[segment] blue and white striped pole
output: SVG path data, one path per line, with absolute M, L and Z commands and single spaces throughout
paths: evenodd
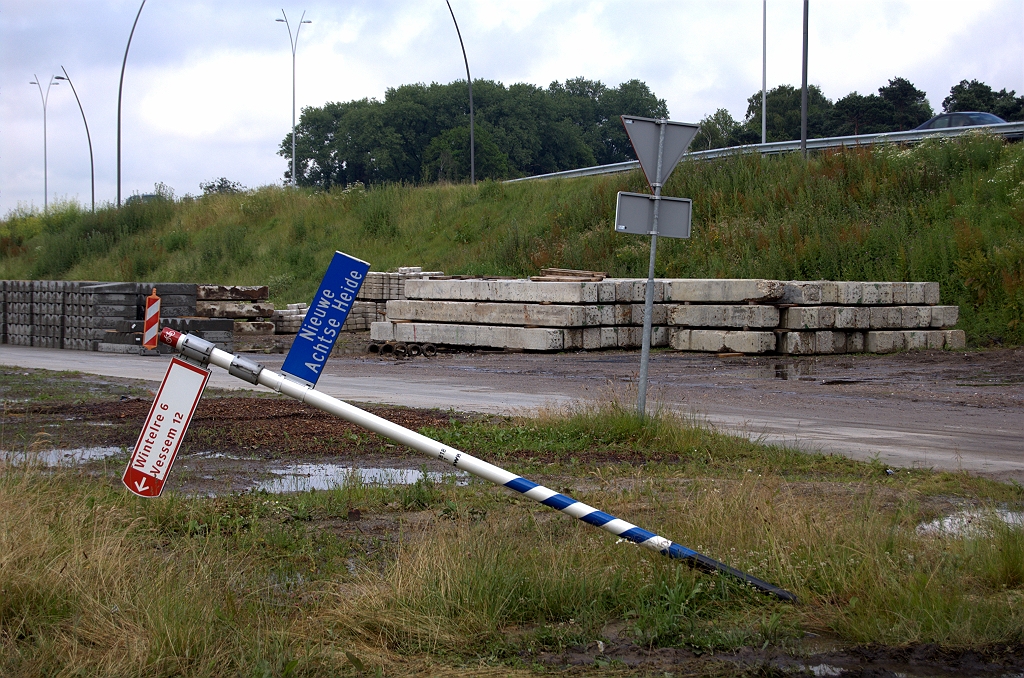
M 250 360 L 218 349 L 211 343 L 193 335 L 185 335 L 165 327 L 159 339 L 180 352 L 184 358 L 206 365 L 213 364 L 250 383 L 262 385 L 360 426 L 483 479 L 518 492 L 529 498 L 617 536 L 686 563 L 703 571 L 727 574 L 784 601 L 797 602 L 794 594 L 632 524 L 453 448 L 280 375 Z

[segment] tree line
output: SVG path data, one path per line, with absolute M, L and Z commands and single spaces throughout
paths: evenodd
M 808 87 L 808 137 L 815 138 L 911 130 L 935 115 L 923 91 L 918 89 L 907 78 L 895 77 L 877 90 L 877 94 L 864 95 L 853 92 L 833 102 L 823 95 L 819 87 L 812 85 Z M 701 129 L 691 145 L 691 150 L 705 150 L 761 142 L 761 116 L 762 96 L 760 90 L 748 98 L 746 114 L 742 121 L 736 121 L 726 109 L 721 109 L 701 120 Z M 997 92 L 985 83 L 975 80 L 964 80 L 952 87 L 949 95 L 943 101 L 943 112 L 976 111 L 992 113 L 1008 121 L 1024 121 L 1024 97 L 1003 89 Z M 767 142 L 800 139 L 801 105 L 801 90 L 789 85 L 781 85 L 766 92 L 766 122 Z
M 388 89 L 383 100 L 364 99 L 304 108 L 296 129 L 297 185 L 325 188 L 355 184 L 406 183 L 467 181 L 470 174 L 468 94 L 465 80 L 444 84 L 414 84 Z M 551 84 L 546 88 L 520 82 L 509 86 L 491 80 L 474 80 L 476 177 L 505 179 L 636 159 L 618 116 L 625 114 L 668 118 L 668 108 L 643 81 L 633 79 L 615 87 L 581 77 Z M 895 77 L 872 94 L 851 93 L 833 102 L 816 86 L 809 86 L 808 136 L 826 137 L 910 130 L 935 115 L 923 92 L 905 78 Z M 761 142 L 761 91 L 750 95 L 744 120 L 736 121 L 724 107 L 703 119 L 690 150 L 703 150 Z M 1005 89 L 998 91 L 977 80 L 960 81 L 943 101 L 943 111 L 988 111 L 1009 121 L 1024 120 L 1024 97 Z M 767 92 L 767 141 L 791 140 L 800 138 L 801 89 L 782 84 Z M 279 154 L 291 158 L 291 133 L 281 143 Z
M 413 84 L 387 90 L 383 100 L 367 99 L 304 108 L 296 130 L 297 184 L 325 188 L 361 183 L 459 181 L 468 180 L 470 174 L 468 97 L 466 80 L 444 84 Z M 490 80 L 473 80 L 476 177 L 500 179 L 532 175 L 633 159 L 632 149 L 618 116 L 625 114 L 667 118 L 666 100 L 658 99 L 646 84 L 636 79 L 611 88 L 598 81 L 576 78 L 542 87 L 521 83 L 508 86 Z M 291 158 L 291 133 L 282 142 L 279 154 Z

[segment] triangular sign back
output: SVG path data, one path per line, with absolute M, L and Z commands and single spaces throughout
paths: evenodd
M 664 184 L 671 172 L 681 159 L 699 129 L 699 125 L 669 121 L 666 121 L 665 134 L 662 162 L 662 176 L 657 177 L 658 149 L 660 132 L 658 120 L 636 116 L 622 115 L 621 119 L 643 170 L 652 187 L 656 184 Z

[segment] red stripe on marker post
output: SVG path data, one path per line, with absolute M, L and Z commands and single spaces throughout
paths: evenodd
M 210 377 L 210 371 L 175 357 L 169 366 L 123 476 L 122 481 L 129 491 L 144 497 L 158 497 L 161 493 L 188 426 Z
M 144 322 L 143 345 L 145 349 L 152 350 L 156 349 L 158 344 L 158 331 L 160 319 L 160 298 L 156 293 L 156 289 L 153 287 L 151 295 L 146 298 L 146 306 Z

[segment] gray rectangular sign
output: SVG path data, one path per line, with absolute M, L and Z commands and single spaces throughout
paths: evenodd
M 615 232 L 643 235 L 652 235 L 655 198 L 653 195 L 625 192 L 618 192 L 617 197 L 615 224 Z M 678 238 L 689 238 L 691 227 L 691 199 L 661 196 L 660 201 L 658 231 L 657 235 Z

